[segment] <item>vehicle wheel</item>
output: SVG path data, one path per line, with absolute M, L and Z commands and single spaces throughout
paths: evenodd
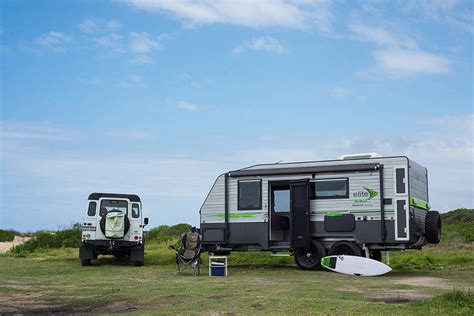
M 300 269 L 307 270 L 317 270 L 321 268 L 321 260 L 326 254 L 325 248 L 318 242 L 313 241 L 310 249 L 299 248 L 295 249 L 294 254 L 295 263 L 297 264 Z
M 371 250 L 370 253 L 370 259 L 371 259 L 381 262 L 382 260 L 382 252 L 379 250 Z
M 358 256 L 362 256 L 362 251 L 354 242 L 348 241 L 340 241 L 333 244 L 329 251 L 329 255 L 345 255 Z
M 137 267 L 143 266 L 144 264 L 144 262 L 142 261 L 134 261 L 134 265 Z
M 89 259 L 81 259 L 81 265 L 84 266 L 89 266 L 91 262 L 91 260 Z
M 441 238 L 441 220 L 439 212 L 435 211 L 428 211 L 426 215 L 425 222 L 425 235 L 428 242 L 432 244 L 437 244 L 440 242 Z

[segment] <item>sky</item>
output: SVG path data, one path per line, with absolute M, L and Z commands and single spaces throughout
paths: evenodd
M 142 197 L 144 214 L 150 218 L 150 226 L 183 222 L 199 225 L 199 209 L 215 179 L 221 173 L 259 163 L 338 159 L 342 154 L 376 152 L 385 156 L 405 155 L 429 169 L 430 202 L 433 208 L 443 212 L 460 207 L 474 207 L 473 2 L 452 0 L 434 1 L 332 1 L 328 0 L 198 1 L 52 1 L 2 0 L 0 4 L 0 227 L 25 231 L 60 228 L 81 221 L 86 212 L 88 194 L 92 192 L 136 193 Z

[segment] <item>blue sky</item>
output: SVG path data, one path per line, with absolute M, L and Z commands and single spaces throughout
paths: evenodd
M 384 155 L 407 155 L 429 169 L 431 205 L 440 211 L 474 206 L 473 139 L 473 1 L 259 1 L 17 1 L 5 0 L 0 3 L 1 97 L 1 166 L 0 227 L 22 230 L 53 229 L 81 220 L 86 208 L 87 194 L 95 191 L 136 193 L 141 196 L 152 225 L 186 222 L 199 224 L 198 211 L 217 174 L 256 163 L 302 160 L 335 159 L 345 153 L 378 152 Z

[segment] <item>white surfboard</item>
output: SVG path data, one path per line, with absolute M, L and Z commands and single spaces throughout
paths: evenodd
M 321 265 L 329 270 L 349 275 L 364 276 L 376 276 L 386 274 L 392 270 L 390 267 L 383 263 L 369 258 L 356 256 L 342 255 L 336 256 L 326 256 L 321 259 Z

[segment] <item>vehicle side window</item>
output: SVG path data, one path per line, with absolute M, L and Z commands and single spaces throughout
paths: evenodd
M 135 218 L 139 218 L 140 216 L 140 211 L 139 204 L 134 203 L 133 205 L 132 203 L 132 217 Z
M 315 181 L 315 199 L 332 199 L 349 198 L 349 182 L 347 178 L 345 179 L 324 179 Z
M 96 209 L 97 205 L 96 202 L 90 202 L 89 205 L 87 214 L 89 215 L 87 216 L 95 216 L 96 214 Z
M 238 210 L 258 210 L 262 209 L 262 200 L 261 187 L 262 185 L 261 180 L 243 180 L 238 182 Z

